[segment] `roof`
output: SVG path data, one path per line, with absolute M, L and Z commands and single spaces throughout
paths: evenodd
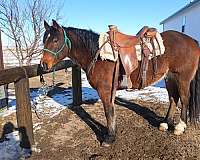
M 191 2 L 184 7 L 179 10 L 167 18 L 160 22 L 160 24 L 166 23 L 165 22 L 173 17 L 174 17 L 185 10 L 192 7 L 193 6 L 199 2 L 200 2 L 200 0 L 195 0 Z

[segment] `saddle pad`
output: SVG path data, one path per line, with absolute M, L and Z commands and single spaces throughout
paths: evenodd
M 143 39 L 143 43 L 145 43 L 145 44 L 149 49 L 151 53 L 150 52 L 149 59 L 150 59 L 154 57 L 153 52 L 155 52 L 155 56 L 156 56 L 164 54 L 165 50 L 165 49 L 162 38 L 159 32 L 157 32 L 155 38 L 153 38 L 153 44 L 151 43 L 149 38 L 144 37 Z M 136 50 L 136 51 L 137 58 L 140 62 L 141 60 L 142 49 L 140 44 L 139 44 L 135 46 Z M 154 48 L 153 46 L 154 44 Z
M 106 43 L 105 45 L 104 42 L 106 42 L 109 36 L 108 33 L 101 33 L 99 37 L 99 47 L 101 47 L 104 43 L 104 46 L 101 48 L 100 53 L 100 58 L 103 60 L 117 61 L 118 57 L 118 53 L 115 51 L 113 56 L 113 53 L 112 48 L 110 44 L 111 43 Z

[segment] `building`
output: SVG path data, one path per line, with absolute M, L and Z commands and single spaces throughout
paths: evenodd
M 186 34 L 192 37 L 198 41 L 200 45 L 200 0 L 194 0 L 192 1 L 184 7 L 179 10 L 167 18 L 163 20 L 160 24 L 164 25 L 163 26 L 163 31 L 170 30 L 174 30 L 185 33 Z

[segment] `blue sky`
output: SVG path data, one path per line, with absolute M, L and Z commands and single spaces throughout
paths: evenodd
M 109 24 L 113 24 L 117 25 L 120 31 L 129 34 L 136 34 L 144 25 L 148 25 L 148 26 L 157 28 L 161 32 L 163 27 L 159 23 L 166 18 L 190 2 L 189 0 L 151 0 L 153 1 L 147 0 L 64 0 L 64 5 L 61 11 L 61 15 L 62 19 L 58 22 L 65 27 L 70 26 L 80 28 L 91 29 L 96 32 L 100 33 L 101 32 L 106 32 Z M 8 42 L 4 36 L 2 38 L 4 42 Z
M 97 32 L 103 32 L 107 31 L 107 27 L 109 24 L 113 24 L 117 25 L 120 30 L 129 34 L 135 34 L 145 25 L 155 27 L 162 31 L 162 27 L 159 23 L 166 18 L 178 10 L 186 5 L 190 0 L 151 0 L 153 1 L 145 0 L 101 0 L 97 1 L 93 0 L 66 0 L 65 5 L 61 14 L 63 18 L 60 23 L 65 26 L 71 26 L 81 28 L 91 29 Z

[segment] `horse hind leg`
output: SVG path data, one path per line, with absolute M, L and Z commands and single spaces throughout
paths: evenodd
M 184 130 L 185 132 L 187 121 L 187 112 L 189 100 L 189 87 L 190 83 L 188 82 L 183 82 L 185 83 L 181 85 L 179 90 L 181 103 L 182 107 L 181 110 L 181 114 L 179 122 L 175 127 L 174 133 L 175 135 L 179 135 L 183 134 Z
M 168 90 L 169 100 L 169 108 L 166 116 L 163 122 L 161 124 L 160 122 L 159 130 L 164 131 L 168 130 L 168 124 L 173 124 L 173 118 L 176 111 L 177 106 L 179 98 L 178 88 L 177 85 L 176 80 L 171 77 L 168 74 L 168 76 L 165 80 L 166 86 L 167 92 Z
M 170 97 L 169 99 L 170 103 L 168 111 L 166 116 L 163 122 L 161 124 L 160 122 L 159 130 L 162 131 L 167 131 L 169 127 L 168 126 L 168 125 L 172 125 L 173 123 L 173 118 L 176 111 L 177 105 L 177 101 L 179 100 L 175 99 L 173 98 L 175 97 Z
M 188 107 L 190 110 L 192 106 L 189 106 L 190 94 L 190 84 L 192 79 L 199 75 L 197 73 L 196 71 L 198 68 L 199 60 L 196 56 L 195 61 L 196 59 L 196 65 L 194 60 L 193 62 L 193 65 L 189 65 L 192 67 L 190 68 L 185 68 L 180 74 L 179 72 L 178 86 L 180 97 L 182 107 L 181 110 L 181 114 L 179 123 L 175 126 L 174 134 L 176 135 L 180 135 L 185 131 L 187 122 L 187 115 Z M 194 67 L 195 64 L 197 68 Z M 190 118 L 192 118 L 191 115 L 190 116 L 189 114 Z M 198 81 L 199 80 L 195 81 L 198 82 Z M 197 109 L 196 107 L 195 109 Z M 195 75 L 196 73 L 196 76 Z M 198 105 L 197 106 L 198 108 Z

